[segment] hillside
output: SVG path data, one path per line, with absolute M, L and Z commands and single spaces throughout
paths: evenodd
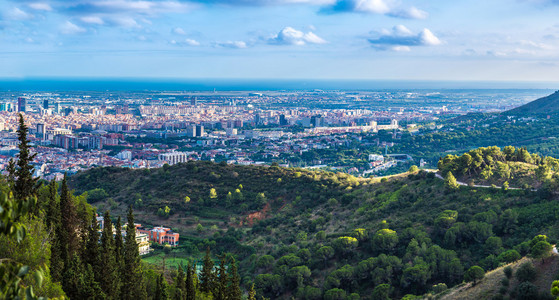
M 556 92 L 548 96 L 538 99 L 516 108 L 505 112 L 506 115 L 523 115 L 525 116 L 534 115 L 553 114 L 559 112 L 559 91 Z
M 136 207 L 138 221 L 147 224 L 172 226 L 181 233 L 181 246 L 166 255 L 171 258 L 198 259 L 207 246 L 215 253 L 230 252 L 238 258 L 243 283 L 247 288 L 254 282 L 258 295 L 271 298 L 326 299 L 342 299 L 386 294 L 396 299 L 407 294 L 422 295 L 433 290 L 433 286 L 443 282 L 449 287 L 462 283 L 465 270 L 476 264 L 488 271 L 530 252 L 529 241 L 538 234 L 548 234 L 551 243 L 559 237 L 559 227 L 556 223 L 559 204 L 552 194 L 535 193 L 528 190 L 503 190 L 465 187 L 449 188 L 433 174 L 421 171 L 380 180 L 359 179 L 343 174 L 271 167 L 236 166 L 206 162 L 190 162 L 160 169 L 140 170 L 102 168 L 79 173 L 71 177 L 70 183 L 79 193 L 87 191 L 94 196 L 95 206 L 112 210 L 112 216 L 121 214 L 130 203 Z M 158 252 L 145 260 L 153 261 L 166 254 Z M 160 207 L 170 207 L 169 214 L 158 214 Z
M 475 185 L 488 186 L 494 185 L 499 187 L 504 186 L 508 186 L 512 188 L 522 188 L 535 190 L 540 189 L 550 192 L 554 187 L 556 181 L 555 179 L 559 174 L 559 160 L 552 157 L 541 157 L 536 154 L 530 154 L 526 149 L 507 146 L 502 149 L 494 146 L 492 147 L 483 147 L 469 151 L 460 156 L 452 155 L 447 155 L 439 160 L 438 167 L 445 176 L 450 172 L 461 182 L 474 186 Z
M 533 277 L 531 281 L 537 288 L 540 293 L 547 293 L 552 283 L 556 279 L 559 272 L 559 255 L 554 253 L 543 262 L 525 257 L 513 263 L 507 264 L 486 273 L 484 278 L 478 284 L 474 285 L 470 283 L 460 285 L 441 294 L 439 299 L 444 300 L 484 300 L 495 299 L 507 295 L 511 296 L 516 293 L 515 288 L 521 283 L 514 276 L 518 271 L 520 266 L 526 263 L 531 264 L 535 267 L 537 275 Z M 513 272 L 510 279 L 506 280 L 505 268 L 511 268 Z

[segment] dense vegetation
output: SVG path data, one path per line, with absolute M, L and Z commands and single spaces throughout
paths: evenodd
M 98 299 L 167 299 L 171 296 L 175 299 L 241 299 L 240 279 L 234 258 L 221 256 L 219 265 L 214 267 L 209 248 L 207 248 L 203 266 L 198 277 L 197 267 L 189 264 L 185 273 L 182 266 L 172 272 L 156 271 L 140 261 L 132 206 L 129 208 L 125 228 L 126 234 L 121 235 L 121 217 L 118 218 L 114 233 L 109 211 L 105 212 L 105 226 L 101 232 L 93 207 L 86 202 L 87 194 L 76 196 L 68 189 L 66 176 L 61 184 L 60 193 L 56 181 L 39 183 L 32 175 L 31 156 L 27 138 L 27 129 L 20 114 L 19 141 L 19 153 L 16 161 L 10 161 L 7 178 L 0 178 L 0 299 L 43 299 L 47 298 Z M 173 286 L 168 285 L 169 278 L 173 282 Z
M 206 247 L 229 253 L 238 259 L 242 284 L 247 288 L 254 284 L 258 295 L 272 298 L 337 299 L 368 297 L 379 299 L 439 291 L 470 279 L 477 280 L 477 266 L 487 271 L 531 253 L 533 236 L 546 233 L 551 243 L 559 237 L 559 228 L 555 221 L 559 205 L 553 193 L 534 192 L 529 189 L 515 190 L 451 186 L 431 173 L 420 171 L 383 180 L 358 179 L 341 173 L 319 172 L 273 167 L 237 166 L 204 162 L 191 162 L 154 170 L 132 170 L 112 168 L 100 168 L 77 174 L 71 178 L 71 185 L 81 191 L 107 195 L 98 198 L 97 206 L 112 205 L 116 213 L 129 204 L 135 204 L 144 223 L 171 225 L 182 234 L 180 248 L 171 251 L 171 255 L 199 259 Z M 484 159 L 490 156 L 488 149 L 479 149 Z M 525 149 L 513 149 L 520 154 Z
M 466 182 L 473 184 L 490 184 L 519 187 L 528 188 L 538 188 L 545 184 L 548 192 L 553 189 L 554 183 L 559 177 L 559 160 L 552 157 L 541 157 L 536 154 L 531 154 L 524 148 L 516 148 L 512 146 L 507 146 L 502 149 L 495 147 L 480 148 L 469 151 L 460 156 L 452 155 L 447 155 L 439 161 L 438 167 L 444 175 L 450 172 L 460 180 Z

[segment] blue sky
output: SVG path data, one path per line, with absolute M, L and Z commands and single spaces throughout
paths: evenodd
M 444 80 L 559 81 L 559 0 L 553 0 L 324 0 L 140 0 L 1 0 L 0 5 L 0 77 L 68 77 L 221 78 L 278 78 Z

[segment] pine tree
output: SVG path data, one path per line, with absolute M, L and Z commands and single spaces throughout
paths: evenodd
M 217 274 L 216 278 L 217 284 L 214 284 L 213 292 L 214 298 L 214 299 L 219 300 L 225 300 L 227 295 L 228 281 L 228 275 L 226 271 L 226 260 L 224 255 L 220 255 L 220 261 L 219 265 L 217 269 Z
M 186 281 L 186 299 L 189 300 L 195 300 L 196 298 L 196 287 L 195 283 L 196 279 L 196 265 L 193 266 L 189 261 L 187 268 Z
M 106 211 L 104 217 L 104 226 L 101 238 L 101 262 L 102 268 L 100 282 L 103 290 L 109 299 L 119 299 L 120 297 L 119 293 L 120 283 L 119 270 L 116 258 L 115 242 L 113 236 L 113 229 L 109 211 Z
M 200 274 L 200 291 L 204 293 L 208 293 L 212 291 L 212 287 L 214 286 L 214 281 L 215 276 L 214 271 L 214 265 L 211 256 L 210 248 L 208 247 L 205 255 L 202 270 Z
M 36 194 L 37 188 L 37 182 L 39 178 L 33 178 L 33 173 L 34 167 L 30 164 L 37 154 L 31 154 L 30 151 L 29 141 L 27 137 L 28 128 L 25 124 L 23 116 L 20 112 L 19 117 L 19 125 L 17 133 L 19 143 L 18 147 L 20 152 L 17 155 L 17 161 L 15 164 L 12 159 L 8 168 L 9 174 L 8 178 L 12 185 L 12 189 L 15 199 L 21 201 L 32 195 Z
M 459 187 L 459 185 L 454 175 L 449 171 L 446 176 L 445 179 L 445 185 L 451 189 L 458 189 Z
M 134 223 L 134 219 L 132 206 L 130 206 L 128 214 L 128 220 L 124 245 L 124 255 L 123 259 L 124 263 L 122 276 L 123 276 L 122 294 L 121 298 L 127 300 L 133 300 L 144 299 L 148 296 L 145 295 L 146 291 L 143 283 L 142 270 L 140 261 L 138 245 L 136 241 L 136 229 Z
M 239 277 L 236 261 L 234 257 L 232 257 L 229 274 L 230 284 L 228 288 L 227 299 L 236 300 L 241 300 L 242 298 L 242 292 L 240 288 L 240 275 Z
M 186 281 L 184 272 L 182 266 L 178 266 L 178 270 L 177 275 L 175 282 L 175 295 L 174 299 L 180 300 L 184 300 L 185 299 L 186 289 Z

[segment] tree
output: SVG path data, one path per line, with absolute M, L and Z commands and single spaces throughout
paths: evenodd
M 378 231 L 377 232 L 373 238 L 373 246 L 377 249 L 379 249 L 383 251 L 389 251 L 391 250 L 397 245 L 399 240 L 396 231 L 388 229 L 382 229 Z
M 458 189 L 459 187 L 459 185 L 454 175 L 449 171 L 445 177 L 445 185 L 451 189 Z
M 230 284 L 228 289 L 227 298 L 227 299 L 236 300 L 241 300 L 242 298 L 242 292 L 240 288 L 240 277 L 238 273 L 238 270 L 235 258 L 233 256 L 231 259 L 229 275 L 230 280 Z
M 388 300 L 390 299 L 389 294 L 390 296 L 390 292 L 391 286 L 388 284 L 380 284 L 374 288 L 372 295 L 372 299 L 375 300 Z
M 17 155 L 17 163 L 14 164 L 13 160 L 9 160 L 11 165 L 8 169 L 10 181 L 15 199 L 21 201 L 32 195 L 35 195 L 38 187 L 37 182 L 39 178 L 33 178 L 33 172 L 34 168 L 31 164 L 36 155 L 30 153 L 29 141 L 27 137 L 28 128 L 25 124 L 23 116 L 20 112 L 19 117 L 19 126 L 17 132 L 19 145 L 18 146 L 19 152 Z
M 163 274 L 160 274 L 157 280 L 155 294 L 153 299 L 156 300 L 168 300 L 167 282 L 166 281 L 163 276 Z
M 248 293 L 248 300 L 256 300 L 256 294 L 254 282 L 251 286 L 251 288 Z
M 123 266 L 124 248 L 122 235 L 122 231 L 121 218 L 120 215 L 117 219 L 115 230 L 116 233 L 114 238 L 115 240 L 115 247 L 114 251 L 115 255 L 115 260 L 116 268 L 120 278 L 122 278 L 123 272 Z
M 211 258 L 211 253 L 209 247 L 208 247 L 205 255 L 202 270 L 200 274 L 200 291 L 204 293 L 208 293 L 212 291 L 212 287 L 214 286 L 215 278 L 214 271 L 213 273 L 214 265 L 213 261 Z
M 104 226 L 101 238 L 101 263 L 102 267 L 100 281 L 101 286 L 108 298 L 117 299 L 120 297 L 120 280 L 119 271 L 120 273 L 119 263 L 116 257 L 116 251 L 115 242 L 113 236 L 113 228 L 110 216 L 110 212 L 106 210 L 104 217 Z M 120 235 L 117 231 L 116 237 L 120 237 Z
M 521 300 L 529 300 L 538 299 L 539 297 L 539 292 L 537 286 L 530 282 L 522 282 L 517 286 L 516 291 L 516 295 L 517 293 L 516 299 Z
M 99 245 L 99 225 L 95 216 L 92 216 L 91 224 L 88 228 L 88 231 L 85 249 L 83 250 L 82 263 L 83 261 L 85 266 L 87 264 L 91 265 L 96 281 L 100 282 L 102 278 L 101 272 L 103 267 L 101 261 Z
M 61 230 L 60 226 L 62 226 L 60 202 L 58 198 L 57 185 L 56 181 L 52 180 L 49 185 L 48 190 L 49 195 L 48 196 L 49 201 L 46 210 L 45 223 L 48 228 L 53 234 L 51 241 L 51 246 L 50 271 L 51 277 L 54 282 L 61 282 L 64 266 L 64 261 L 62 257 L 62 252 L 63 248 L 61 244 L 60 236 Z
M 473 282 L 473 285 L 476 285 L 478 281 L 483 279 L 485 275 L 485 272 L 481 267 L 477 266 L 473 266 L 468 269 L 464 275 L 464 280 L 468 282 Z
M 552 296 L 558 298 L 559 298 L 559 280 L 556 280 L 552 282 L 551 289 L 550 291 Z
M 186 281 L 185 276 L 182 265 L 179 265 L 178 268 L 177 276 L 175 280 L 175 295 L 174 299 L 178 300 L 182 300 L 185 299 L 186 291 Z
M 525 262 L 519 266 L 515 273 L 515 277 L 517 278 L 519 282 L 533 281 L 536 277 L 537 275 L 537 271 L 534 266 L 531 262 Z
M 224 255 L 220 255 L 220 262 L 217 269 L 217 273 L 216 284 L 214 284 L 213 291 L 214 299 L 219 300 L 225 300 L 227 295 L 228 281 L 228 276 L 226 268 L 226 260 Z
M 122 277 L 123 281 L 121 298 L 127 300 L 136 300 L 145 298 L 145 290 L 143 282 L 141 262 L 140 261 L 138 245 L 136 241 L 136 228 L 134 222 L 133 208 L 130 206 L 127 216 L 128 220 L 124 245 L 124 255 L 123 259 L 124 263 Z
M 211 188 L 210 191 L 209 195 L 210 199 L 216 199 L 217 197 L 217 193 L 215 189 L 216 188 Z
M 194 266 L 189 262 L 187 266 L 186 281 L 186 299 L 189 300 L 195 300 L 196 298 L 196 287 L 195 289 L 196 273 L 195 266 Z
M 78 248 L 78 238 L 77 234 L 78 230 L 78 219 L 76 207 L 67 186 L 67 178 L 65 174 L 62 182 L 60 198 L 60 205 L 61 225 L 57 228 L 59 232 L 55 232 L 59 241 L 57 244 L 60 248 L 60 256 L 65 265 L 64 272 L 68 269 L 66 268 Z
M 416 165 L 412 165 L 408 170 L 408 173 L 414 173 L 418 171 L 419 171 L 419 169 Z
M 531 249 L 530 251 L 530 255 L 534 258 L 540 258 L 542 259 L 542 263 L 544 263 L 545 258 L 550 256 L 551 255 L 551 251 L 553 247 L 549 242 L 545 241 L 540 241 L 534 245 Z

